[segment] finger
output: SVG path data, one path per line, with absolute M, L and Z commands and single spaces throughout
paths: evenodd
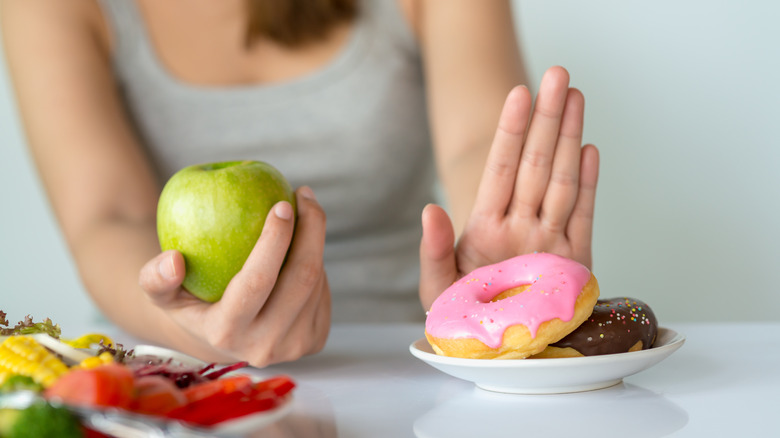
M 273 327 L 280 337 L 287 332 L 321 282 L 324 275 L 323 257 L 326 227 L 326 214 L 308 187 L 303 187 L 297 191 L 298 219 L 295 234 L 285 267 L 281 271 L 275 290 L 269 298 L 258 319 L 265 327 Z
M 564 232 L 578 196 L 584 111 L 584 98 L 581 92 L 575 89 L 570 89 L 567 98 L 562 120 L 549 182 L 543 201 L 540 216 L 541 222 L 544 228 L 552 232 Z
M 509 93 L 500 116 L 497 130 L 489 152 L 475 203 L 474 212 L 479 215 L 497 214 L 503 216 L 506 212 L 512 197 L 519 164 L 519 160 L 529 118 L 532 98 L 526 86 L 517 86 Z
M 569 76 L 567 71 L 561 67 L 553 67 L 548 70 L 543 77 L 521 156 L 514 196 L 510 209 L 516 210 L 522 216 L 536 216 L 539 212 L 544 195 L 547 187 L 556 146 L 568 89 Z
M 264 305 L 276 282 L 283 262 L 292 238 L 294 224 L 293 211 L 291 204 L 285 201 L 281 201 L 273 206 L 267 217 L 260 236 L 242 268 L 229 283 L 220 301 L 215 304 L 216 311 L 226 319 L 224 323 L 240 327 L 247 325 L 253 320 Z
M 455 240 L 453 227 L 447 213 L 440 207 L 430 203 L 424 208 L 422 216 L 423 235 L 421 240 L 420 255 L 420 287 L 419 291 L 421 302 L 425 310 L 428 310 L 439 294 L 452 284 L 457 278 L 458 273 L 454 246 Z
M 169 250 L 160 254 L 145 264 L 139 274 L 139 284 L 155 305 L 164 308 L 170 305 L 181 292 L 181 284 L 184 278 L 185 272 L 185 264 L 184 259 L 181 253 L 175 250 Z
M 591 247 L 596 191 L 599 173 L 599 163 L 600 159 L 598 149 L 593 145 L 584 145 L 581 154 L 580 180 L 578 196 L 567 229 L 568 236 L 575 254 L 582 254 L 582 260 L 578 260 L 590 268 L 591 265 Z

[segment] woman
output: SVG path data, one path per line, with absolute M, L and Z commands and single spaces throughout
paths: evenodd
M 30 148 L 86 288 L 104 313 L 129 332 L 213 362 L 245 360 L 256 366 L 295 359 L 323 348 L 331 321 L 417 320 L 441 290 L 466 271 L 520 253 L 549 250 L 590 264 L 590 245 L 598 156 L 594 146 L 581 147 L 583 97 L 568 85 L 568 73 L 553 67 L 543 78 L 533 116 L 524 78 L 508 2 L 429 2 L 418 0 L 280 2 L 271 0 L 71 1 L 3 0 L 2 23 L 7 56 Z M 217 304 L 202 303 L 180 287 L 186 267 L 179 252 L 160 253 L 155 230 L 156 202 L 165 179 L 184 165 L 232 159 L 259 159 L 277 166 L 297 189 L 298 217 L 294 220 L 289 203 L 276 204 L 251 256 Z M 442 208 L 432 204 L 436 173 L 443 186 L 452 221 Z

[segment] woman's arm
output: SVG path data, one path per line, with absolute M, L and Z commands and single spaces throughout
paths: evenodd
M 504 99 L 513 86 L 526 83 L 526 77 L 521 60 L 509 1 L 493 0 L 475 2 L 470 0 L 434 1 L 417 0 L 412 15 L 422 50 L 437 168 L 447 196 L 448 207 L 457 233 L 461 232 L 472 209 L 479 182 Z
M 146 327 L 156 327 L 159 319 L 154 311 L 146 312 L 135 287 L 138 269 L 158 251 L 154 233 L 157 192 L 159 187 L 122 111 L 111 70 L 108 51 L 96 25 L 99 12 L 94 2 L 82 1 L 59 2 L 5 0 L 2 4 L 2 27 L 7 59 L 28 144 L 53 209 L 86 286 L 101 309 L 135 333 L 144 334 Z
M 227 299 L 217 305 L 202 304 L 180 288 L 185 266 L 180 253 L 159 254 L 155 220 L 160 185 L 125 115 L 111 67 L 110 53 L 99 9 L 94 1 L 3 0 L 0 14 L 7 58 L 28 143 L 51 203 L 87 291 L 107 316 L 134 335 L 173 347 L 207 360 L 222 361 L 249 360 L 254 366 L 294 359 L 322 348 L 327 337 L 330 314 L 329 290 L 321 259 L 326 217 L 308 189 L 298 190 L 299 218 L 295 224 L 288 205 L 280 204 L 267 222 L 250 261 L 225 293 Z M 299 239 L 290 247 L 294 226 Z M 284 269 L 279 270 L 289 246 L 290 250 Z

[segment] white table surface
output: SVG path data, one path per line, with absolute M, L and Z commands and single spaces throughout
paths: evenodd
M 624 379 L 623 383 L 606 389 L 579 393 L 547 395 L 514 395 L 488 392 L 438 371 L 410 354 L 408 346 L 423 335 L 423 325 L 338 325 L 333 327 L 326 349 L 318 355 L 252 372 L 263 377 L 287 373 L 299 384 L 294 394 L 293 411 L 278 423 L 252 436 L 332 438 L 337 437 L 535 437 L 539 436 L 620 437 L 779 436 L 777 422 L 780 415 L 780 323 L 721 323 L 717 324 L 670 324 L 666 326 L 687 336 L 685 345 L 669 357 L 653 367 Z

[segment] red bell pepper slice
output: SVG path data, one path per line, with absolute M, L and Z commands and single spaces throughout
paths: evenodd
M 250 376 L 246 375 L 227 376 L 219 379 L 193 385 L 183 390 L 183 393 L 189 403 L 195 402 L 204 399 L 206 399 L 220 393 L 228 393 L 240 390 L 244 390 L 250 388 L 252 384 L 252 380 Z
M 184 391 L 190 401 L 185 405 L 172 410 L 165 416 L 205 426 L 211 426 L 228 420 L 242 417 L 248 415 L 273 409 L 281 404 L 285 397 L 295 386 L 294 382 L 287 376 L 279 376 L 253 384 L 248 376 L 243 376 L 248 379 L 249 384 L 236 376 L 232 376 L 214 381 L 196 385 Z M 221 385 L 216 383 L 225 380 Z
M 254 386 L 254 393 L 258 394 L 264 391 L 272 391 L 276 396 L 281 397 L 287 394 L 295 387 L 295 384 L 290 377 L 281 375 L 283 376 L 277 376 L 263 381 L 257 382 Z

